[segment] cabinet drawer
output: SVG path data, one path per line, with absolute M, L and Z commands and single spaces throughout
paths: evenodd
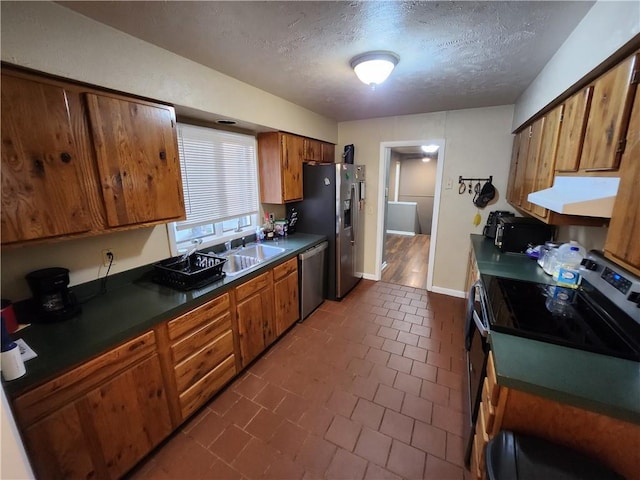
M 126 368 L 143 358 L 153 353 L 155 345 L 155 336 L 153 331 L 150 331 L 118 347 L 20 396 L 15 400 L 14 405 L 23 427 L 31 424 L 36 420 L 68 403 L 90 389 L 102 383 L 105 379 Z
M 270 284 L 271 280 L 271 271 L 269 271 L 256 277 L 240 286 L 236 287 L 236 300 L 239 301 L 255 293 L 256 292 L 265 288 Z
M 490 437 L 492 431 L 495 418 L 496 414 L 496 409 L 494 405 L 490 402 L 489 387 L 488 388 L 489 383 L 486 377 L 483 384 L 482 395 L 482 399 L 481 406 L 484 411 L 484 416 L 486 423 L 486 432 Z
M 168 322 L 168 331 L 170 340 L 174 340 L 191 330 L 199 326 L 214 317 L 229 309 L 230 302 L 228 292 L 205 304 L 187 313 Z
M 233 354 L 233 337 L 231 329 L 226 332 L 184 360 L 175 367 L 175 374 L 178 392 L 182 392 L 205 376 L 227 357 Z
M 488 392 L 488 398 L 490 402 L 495 407 L 498 403 L 500 388 L 497 381 L 494 362 L 492 353 L 490 350 L 487 363 L 487 374 L 486 378 L 488 385 L 487 384 Z
M 178 363 L 194 352 L 199 350 L 204 346 L 208 344 L 224 333 L 231 330 L 231 313 L 227 313 L 214 319 L 204 326 L 171 346 L 174 362 Z
M 484 413 L 484 408 L 481 401 L 481 404 L 478 412 L 478 416 L 476 422 L 476 427 L 475 432 L 478 437 L 486 444 L 489 440 L 489 436 L 487 433 L 486 425 L 486 421 Z
M 231 355 L 210 372 L 191 387 L 180 395 L 180 403 L 183 419 L 185 419 L 206 402 L 230 380 L 236 375 L 235 356 Z
M 295 257 L 277 266 L 273 270 L 274 280 L 277 280 L 293 272 L 297 271 L 297 257 Z
M 485 450 L 486 444 L 478 435 L 474 435 L 474 443 L 473 447 L 472 458 L 475 463 L 475 470 L 472 470 L 475 474 L 477 478 L 484 478 L 485 464 Z

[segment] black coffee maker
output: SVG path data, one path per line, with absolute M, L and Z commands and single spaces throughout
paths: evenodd
M 26 279 L 33 295 L 35 305 L 37 309 L 38 319 L 45 321 L 57 321 L 69 319 L 81 312 L 80 306 L 72 292 L 68 289 L 69 279 L 69 269 L 58 267 L 52 267 L 31 272 L 26 275 Z

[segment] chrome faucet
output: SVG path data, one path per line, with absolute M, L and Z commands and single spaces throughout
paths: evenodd
M 241 241 L 242 248 L 245 248 L 246 244 L 245 239 L 245 237 L 243 237 L 242 236 Z

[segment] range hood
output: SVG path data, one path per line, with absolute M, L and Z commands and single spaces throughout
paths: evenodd
M 531 193 L 527 196 L 529 202 L 561 214 L 609 218 L 611 217 L 620 179 L 616 177 L 592 177 L 556 176 L 552 187 L 547 189 Z

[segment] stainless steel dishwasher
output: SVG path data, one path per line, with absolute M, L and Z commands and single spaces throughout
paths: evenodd
M 298 260 L 300 272 L 300 319 L 303 320 L 317 308 L 323 301 L 325 297 L 326 257 L 326 251 L 329 243 L 325 241 L 305 251 L 298 256 Z

